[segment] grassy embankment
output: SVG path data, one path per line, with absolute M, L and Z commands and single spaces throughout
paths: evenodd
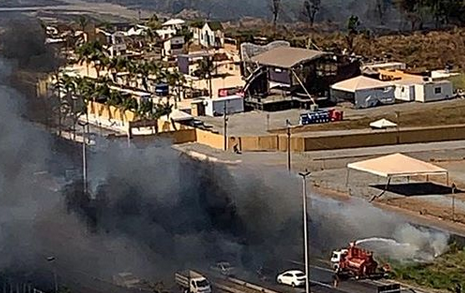
M 461 284 L 462 288 L 465 288 L 465 249 L 458 249 L 455 245 L 451 245 L 449 251 L 436 259 L 433 263 L 423 264 L 393 264 L 394 272 L 394 278 L 405 283 L 431 289 L 435 289 L 441 291 L 454 291 L 457 284 Z

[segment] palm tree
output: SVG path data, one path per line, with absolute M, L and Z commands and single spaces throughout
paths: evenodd
M 126 71 L 127 63 L 128 65 L 128 60 L 126 57 L 118 56 L 117 57 L 111 58 L 107 64 L 107 70 L 111 75 L 111 76 L 113 83 L 117 83 L 118 72 L 119 73 Z
M 87 75 L 89 75 L 89 65 L 93 62 L 97 73 L 97 77 L 99 77 L 100 71 L 102 67 L 100 64 L 106 62 L 106 55 L 103 48 L 102 44 L 97 41 L 92 42 L 87 42 L 81 45 L 76 49 L 76 53 L 78 56 L 77 62 L 81 65 L 85 63 L 87 68 Z
M 199 61 L 198 66 L 199 64 L 198 73 L 198 74 L 200 78 L 205 80 L 206 79 L 208 80 L 209 90 L 209 98 L 212 99 L 212 94 L 213 96 L 212 89 L 212 76 L 214 69 L 214 67 L 212 57 L 206 57 Z
M 137 86 L 137 63 L 130 59 L 126 59 L 125 68 L 126 74 L 126 85 L 129 86 L 131 85 L 131 81 L 135 81 L 135 82 Z
M 85 114 L 86 118 L 87 126 L 89 121 L 88 112 L 88 104 L 91 99 L 95 86 L 95 82 L 94 80 L 87 77 L 76 77 L 75 79 L 76 89 L 76 93 L 78 97 L 81 104 L 81 109 L 80 113 L 75 117 L 76 121 L 73 123 L 77 123 L 77 119 L 78 120 L 80 115 Z M 87 131 L 89 130 L 88 128 Z
M 160 74 L 161 70 L 157 65 L 151 62 L 147 61 L 146 61 L 136 65 L 136 67 L 135 72 L 139 75 L 141 76 L 143 88 L 147 91 L 149 91 L 148 83 L 148 79 L 151 74 L 153 74 L 157 75 L 157 79 Z
M 105 103 L 110 97 L 111 90 L 110 87 L 111 83 L 111 79 L 108 77 L 101 77 L 99 78 L 98 78 L 94 85 L 94 90 L 91 96 L 93 100 L 97 102 L 101 102 Z
M 72 119 L 72 125 L 73 137 L 75 140 L 75 135 L 76 127 L 75 129 L 76 117 L 76 107 L 75 103 L 76 83 L 74 78 L 66 74 L 62 74 L 59 79 L 58 86 L 60 86 L 65 95 L 65 99 L 60 98 L 60 104 L 62 109 L 71 107 L 70 111 L 64 112 L 66 111 L 60 111 L 65 114 L 71 114 Z M 63 117 L 59 117 L 66 120 L 66 115 Z
M 175 108 L 177 108 L 177 103 L 179 99 L 180 101 L 180 92 L 182 92 L 178 89 L 181 87 L 181 89 L 186 81 L 186 80 L 183 74 L 181 74 L 176 68 L 173 72 L 168 72 L 166 79 L 168 84 L 171 89 L 173 89 L 174 95 L 175 104 Z
M 89 21 L 87 17 L 82 15 L 80 16 L 79 17 L 76 22 L 82 31 L 85 31 L 86 28 L 89 23 Z

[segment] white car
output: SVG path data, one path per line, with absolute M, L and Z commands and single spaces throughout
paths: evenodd
M 235 268 L 228 262 L 219 262 L 209 268 L 212 270 L 225 276 L 233 277 L 235 273 Z
M 288 285 L 293 287 L 297 287 L 304 286 L 306 281 L 306 278 L 305 273 L 299 270 L 290 270 L 282 273 L 277 276 L 277 281 L 279 284 L 283 284 Z

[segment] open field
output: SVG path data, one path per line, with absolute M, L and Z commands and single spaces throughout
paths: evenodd
M 460 124 L 465 123 L 465 100 L 461 99 L 455 99 L 444 101 L 425 103 L 417 103 L 415 102 L 390 105 L 367 109 L 355 109 L 338 106 L 334 108 L 344 111 L 344 121 L 322 124 L 318 124 L 303 126 L 296 126 L 292 128 L 292 133 L 304 136 L 311 133 L 313 134 L 317 131 L 338 131 L 342 130 L 347 131 L 365 129 L 369 128 L 369 123 L 384 118 L 395 122 L 399 121 L 400 128 L 407 127 L 415 127 L 445 125 Z M 285 133 L 285 122 L 288 118 L 294 126 L 299 124 L 299 114 L 305 112 L 305 110 L 292 109 L 278 112 L 250 112 L 231 115 L 229 118 L 228 131 L 230 135 L 264 135 L 272 133 Z M 198 117 L 207 124 L 213 125 L 214 129 L 222 133 L 223 129 L 223 117 L 206 117 Z M 398 121 L 396 117 L 396 110 L 401 114 Z

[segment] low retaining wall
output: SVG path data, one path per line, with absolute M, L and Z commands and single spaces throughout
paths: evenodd
M 457 140 L 465 140 L 465 125 L 448 125 L 444 126 L 410 129 L 391 130 L 339 135 L 331 135 L 308 137 L 291 137 L 290 142 L 290 148 L 292 152 L 296 152 L 350 148 L 367 147 L 401 144 L 420 143 Z M 178 125 L 177 131 L 173 131 L 173 127 L 168 123 L 165 122 L 160 128 L 161 132 L 153 137 L 169 138 L 175 143 L 197 142 L 218 149 L 224 149 L 224 139 L 223 135 L 200 129 L 181 129 L 186 127 Z M 287 151 L 288 145 L 288 139 L 286 135 L 270 135 L 268 136 L 256 136 L 228 137 L 228 149 L 236 148 L 242 151 Z
M 350 148 L 367 147 L 401 144 L 422 143 L 442 141 L 459 140 L 465 139 L 465 125 L 447 125 L 443 126 L 411 129 L 390 130 L 338 135 L 331 135 L 308 137 L 301 137 L 291 136 L 290 143 L 290 147 L 291 151 L 296 152 Z M 286 135 L 270 135 L 268 136 L 253 136 L 231 137 L 230 136 L 228 146 L 231 150 L 235 145 L 242 151 L 287 151 L 288 143 L 288 139 Z M 197 142 L 219 149 L 223 149 L 223 135 L 197 130 Z

